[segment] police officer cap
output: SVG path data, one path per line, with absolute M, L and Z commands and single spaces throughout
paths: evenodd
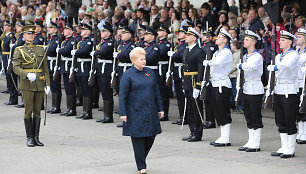
M 38 20 L 35 20 L 35 25 L 43 28 L 43 26 L 44 26 L 42 21 Z
M 52 22 L 50 22 L 50 25 L 49 23 L 48 28 L 57 28 L 58 27 L 56 23 Z
M 65 26 L 65 29 L 68 29 L 73 30 L 73 27 L 71 23 L 67 23 Z
M 202 35 L 207 35 L 214 36 L 214 34 L 211 30 L 205 31 L 207 30 L 203 30 L 202 33 Z
M 137 30 L 146 30 L 146 26 L 139 24 L 139 26 Z
M 83 27 L 80 29 L 84 30 L 88 30 L 92 31 L 92 26 L 88 24 L 83 24 Z
M 220 35 L 224 36 L 225 37 L 230 41 L 232 41 L 233 40 L 229 33 L 225 30 L 226 29 L 221 28 L 219 34 Z
M 134 32 L 134 31 L 128 27 L 126 26 L 124 26 L 123 29 L 122 33 L 131 33 L 133 36 Z
M 112 33 L 113 31 L 112 26 L 109 22 L 105 22 L 105 25 L 104 23 L 102 31 L 108 31 Z
M 185 26 L 190 27 L 194 27 L 194 24 L 192 22 L 188 21 L 187 21 L 185 25 Z
M 170 32 L 168 28 L 165 24 L 161 24 L 159 29 L 158 30 L 164 31 L 168 33 L 169 35 L 170 33 Z
M 25 22 L 20 19 L 17 19 L 16 25 L 21 26 L 25 26 Z
M 23 33 L 35 33 L 36 26 L 34 25 L 27 25 L 23 27 L 22 30 Z
M 257 34 L 250 30 L 246 30 L 245 33 L 245 37 L 251 38 L 257 40 L 261 40 L 260 36 L 257 35 Z
M 147 27 L 146 30 L 145 34 L 150 34 L 156 36 L 158 35 L 156 31 L 149 27 Z
M 201 36 L 194 28 L 190 27 L 189 27 L 187 32 L 185 33 L 188 34 L 195 36 L 197 38 L 201 38 Z
M 119 31 L 120 30 L 124 29 L 124 25 L 120 24 L 118 26 Z
M 296 40 L 296 37 L 294 35 L 287 31 L 283 30 L 281 30 L 280 33 L 281 33 L 281 37 L 279 38 L 283 38 L 288 39 L 292 41 Z
M 179 32 L 184 32 L 185 34 L 188 30 L 188 27 L 186 26 L 184 26 L 180 28 Z
M 298 35 L 306 36 L 306 30 L 301 28 L 299 28 L 298 31 Z

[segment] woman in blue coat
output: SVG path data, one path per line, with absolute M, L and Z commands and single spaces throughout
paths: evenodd
M 123 122 L 123 136 L 130 136 L 132 141 L 137 168 L 140 173 L 146 173 L 146 158 L 153 144 L 156 135 L 161 133 L 161 128 L 159 118 L 162 118 L 164 114 L 163 110 L 162 99 L 158 87 L 157 79 L 153 71 L 149 68 L 145 68 L 146 62 L 145 55 L 147 54 L 143 48 L 137 47 L 130 52 L 130 58 L 133 64 L 131 68 L 124 72 L 120 82 L 119 101 L 119 110 L 120 118 Z

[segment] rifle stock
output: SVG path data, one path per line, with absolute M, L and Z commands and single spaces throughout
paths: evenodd
M 10 50 L 8 62 L 7 73 L 10 74 L 13 72 L 13 62 L 12 64 L 13 52 L 11 47 Z M 10 14 L 10 21 L 11 29 L 11 33 L 12 37 L 10 39 L 10 43 L 13 44 L 14 42 L 14 25 L 12 21 L 12 17 Z
M 236 87 L 237 85 L 237 91 L 235 99 L 235 105 L 237 106 L 241 106 L 242 104 L 243 87 L 244 83 L 244 71 L 242 69 L 238 69 L 238 75 L 237 82 Z M 244 34 L 241 29 L 242 29 L 241 24 L 240 26 L 240 30 L 241 32 L 240 37 L 240 41 L 242 45 L 241 46 L 241 50 L 240 55 L 241 63 L 243 63 L 244 51 L 243 38 L 243 34 Z
M 75 71 L 77 64 L 77 59 L 75 55 L 73 55 L 72 58 L 72 63 L 69 75 L 69 83 L 75 83 L 76 75 L 76 71 Z M 75 21 L 73 17 L 73 23 L 74 35 L 73 40 L 74 38 L 73 43 L 73 50 L 75 49 L 77 44 L 76 41 L 76 31 L 74 27 L 75 27 Z
M 305 75 L 304 73 L 303 86 L 302 92 L 300 97 L 300 101 L 299 108 L 300 106 L 299 110 L 299 113 L 306 113 L 306 100 L 305 96 L 306 98 L 305 89 L 306 73 Z

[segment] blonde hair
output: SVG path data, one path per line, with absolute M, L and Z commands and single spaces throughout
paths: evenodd
M 130 59 L 131 61 L 135 60 L 138 56 L 142 54 L 145 55 L 146 53 L 146 52 L 143 48 L 139 47 L 137 47 L 133 49 L 129 54 Z

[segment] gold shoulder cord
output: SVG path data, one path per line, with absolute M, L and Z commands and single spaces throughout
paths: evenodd
M 63 44 L 67 41 L 63 41 L 61 44 L 61 48 L 63 48 Z
M 120 48 L 121 44 L 119 44 L 117 48 L 119 54 L 120 52 L 121 54 L 121 49 Z
M 35 62 L 35 55 L 36 57 L 35 53 L 33 57 L 32 57 L 21 49 L 22 48 L 18 48 L 21 53 L 23 60 L 24 58 L 25 63 L 22 63 L 22 65 L 25 65 L 30 64 Z M 30 58 L 30 60 L 26 59 L 26 56 Z M 36 64 L 37 66 L 37 61 Z M 34 70 L 34 65 L 33 68 Z
M 174 51 L 175 52 L 177 52 L 177 48 L 178 46 L 179 45 L 175 46 Z

